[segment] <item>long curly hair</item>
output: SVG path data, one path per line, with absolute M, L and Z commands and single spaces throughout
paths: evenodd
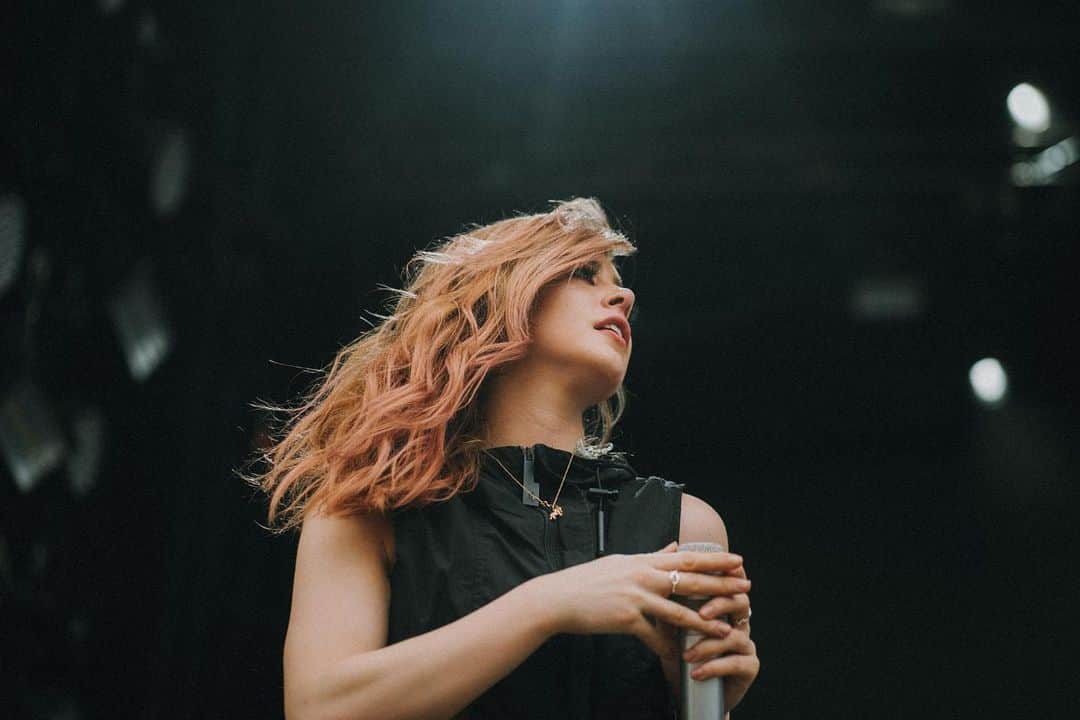
M 390 315 L 372 314 L 382 321 L 341 349 L 297 404 L 287 407 L 255 402 L 255 407 L 285 418 L 267 450 L 257 456 L 267 470 L 243 478 L 269 496 L 268 525 L 279 533 L 299 526 L 310 507 L 331 515 L 391 510 L 447 500 L 460 491 L 474 489 L 485 435 L 481 410 L 485 378 L 495 369 L 525 357 L 530 343 L 530 317 L 540 291 L 590 261 L 632 255 L 637 249 L 624 235 L 611 229 L 602 207 L 595 198 L 576 198 L 558 203 L 547 213 L 516 216 L 466 230 L 414 255 L 404 268 L 405 289 L 383 288 L 395 294 L 387 303 Z M 626 393 L 622 385 L 611 398 L 586 410 L 583 418 L 589 446 L 608 442 L 625 407 Z

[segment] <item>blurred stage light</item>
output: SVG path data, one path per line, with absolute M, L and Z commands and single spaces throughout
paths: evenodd
M 160 44 L 160 39 L 158 25 L 156 17 L 151 10 L 147 8 L 142 11 L 136 23 L 136 40 L 139 45 L 145 48 L 157 48 Z
M 32 382 L 25 380 L 15 385 L 0 404 L 0 450 L 20 492 L 27 493 L 33 490 L 42 479 L 62 463 L 67 449 L 65 440 L 46 397 Z
M 1001 402 L 1007 392 L 1008 386 L 1008 380 L 1006 372 L 998 360 L 993 358 L 985 358 L 976 362 L 969 371 L 969 381 L 976 398 L 985 405 L 995 405 Z
M 925 291 L 921 283 L 914 279 L 903 277 L 862 278 L 853 288 L 850 300 L 850 311 L 854 317 L 864 320 L 904 320 L 919 316 L 923 313 L 925 305 Z
M 105 15 L 111 15 L 119 11 L 125 4 L 124 0 L 98 0 L 98 7 L 100 12 Z
M 104 453 L 105 427 L 105 417 L 98 407 L 88 406 L 79 410 L 74 417 L 72 430 L 74 445 L 68 458 L 67 467 L 69 486 L 74 496 L 79 498 L 87 496 L 95 485 Z
M 173 335 L 152 276 L 152 267 L 142 263 L 109 302 L 110 315 L 122 346 L 129 371 L 134 379 L 139 382 L 146 380 L 161 363 L 171 350 L 173 343 Z
M 1045 95 L 1037 88 L 1027 83 L 1021 83 L 1013 88 L 1008 94 L 1006 102 L 1008 110 L 1014 122 L 1021 128 L 1028 131 L 1037 133 L 1045 131 L 1050 126 L 1050 107 Z
M 1047 148 L 1028 160 L 1024 160 L 1014 163 L 1010 169 L 1010 179 L 1015 186 L 1034 186 L 1051 184 L 1061 171 L 1080 160 L 1080 138 L 1074 136 L 1061 141 Z
M 26 241 L 26 218 L 25 205 L 21 197 L 15 194 L 6 194 L 0 198 L 0 297 L 15 283 Z
M 191 162 L 191 148 L 185 129 L 177 127 L 170 127 L 159 131 L 153 145 L 150 158 L 149 197 L 150 206 L 157 217 L 164 219 L 172 216 L 182 205 L 188 190 Z
M 875 0 L 874 6 L 877 11 L 882 14 L 908 19 L 915 19 L 946 14 L 951 8 L 952 0 Z

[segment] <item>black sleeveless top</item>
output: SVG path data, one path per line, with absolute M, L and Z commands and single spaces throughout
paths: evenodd
M 396 560 L 390 578 L 389 644 L 436 629 L 478 609 L 528 579 L 598 558 L 598 501 L 588 494 L 589 488 L 618 489 L 616 498 L 604 500 L 604 554 L 654 553 L 679 537 L 682 486 L 655 476 L 639 477 L 627 461 L 608 454 L 594 460 L 575 455 L 558 502 L 565 514 L 552 522 L 545 508 L 534 503 L 492 458 L 483 456 L 477 489 L 429 506 L 392 512 Z M 581 720 L 600 718 L 671 720 L 677 709 L 657 656 L 633 635 L 558 635 L 549 639 L 517 667 L 470 704 L 463 715 L 471 720 L 498 718 Z M 525 463 L 531 459 L 531 475 L 539 485 L 538 496 L 549 501 L 554 497 L 571 453 L 541 444 L 526 447 L 508 446 L 487 449 L 519 480 L 526 481 Z

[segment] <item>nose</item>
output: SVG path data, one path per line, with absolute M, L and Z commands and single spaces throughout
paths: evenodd
M 607 304 L 614 306 L 619 306 L 628 317 L 635 301 L 635 294 L 631 289 L 623 287 L 619 287 L 607 298 Z

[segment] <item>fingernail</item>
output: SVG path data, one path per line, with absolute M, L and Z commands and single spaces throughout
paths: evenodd
M 724 622 L 718 622 L 713 623 L 713 626 L 717 631 L 725 633 L 729 633 L 732 629 L 730 625 Z
M 683 659 L 689 662 L 693 660 L 696 654 L 691 650 L 686 650 L 683 655 Z

